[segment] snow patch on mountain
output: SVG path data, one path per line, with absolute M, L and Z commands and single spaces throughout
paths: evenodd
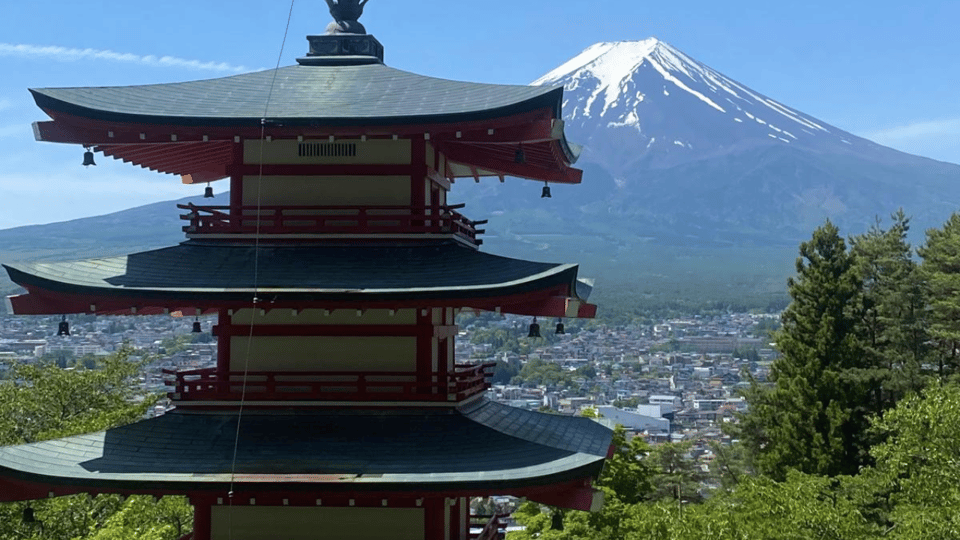
M 794 133 L 813 136 L 832 133 L 822 123 L 800 112 L 759 94 L 688 56 L 670 45 L 655 38 L 638 41 L 596 43 L 532 83 L 538 85 L 558 84 L 565 86 L 567 99 L 564 103 L 568 119 L 584 122 L 595 120 L 605 127 L 632 127 L 649 139 L 658 134 L 669 140 L 680 140 L 691 135 L 687 131 L 693 126 L 682 126 L 663 132 L 651 129 L 650 122 L 656 122 L 663 128 L 665 112 L 690 106 L 681 104 L 684 99 L 694 98 L 733 125 L 744 125 L 744 116 L 752 121 L 757 136 L 769 135 L 771 139 L 787 142 L 799 141 L 799 137 L 784 127 L 792 124 Z

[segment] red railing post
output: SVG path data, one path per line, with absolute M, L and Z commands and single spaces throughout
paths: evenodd
M 224 399 L 240 392 L 240 388 L 246 386 L 246 392 L 250 399 L 260 400 L 311 399 L 363 400 L 378 398 L 383 400 L 408 399 L 427 401 L 447 401 L 453 398 L 460 400 L 483 391 L 489 387 L 489 371 L 495 364 L 488 363 L 460 367 L 446 373 L 431 373 L 432 383 L 418 378 L 414 372 L 232 372 L 211 368 L 183 371 L 164 369 L 165 383 L 173 388 L 172 394 L 179 394 L 177 400 L 199 401 Z M 334 386 L 337 391 L 329 391 Z M 370 377 L 380 378 L 371 381 Z M 348 392 L 342 392 L 345 386 Z
M 183 230 L 189 234 L 210 234 L 215 233 L 248 234 L 258 230 L 263 233 L 364 234 L 368 233 L 393 234 L 427 233 L 454 234 L 465 238 L 475 244 L 479 245 L 477 224 L 486 222 L 472 222 L 455 210 L 465 207 L 463 204 L 425 207 L 393 206 L 298 206 L 290 207 L 268 206 L 244 206 L 237 209 L 218 206 L 199 206 L 190 203 L 176 206 L 189 212 L 179 217 L 189 223 Z

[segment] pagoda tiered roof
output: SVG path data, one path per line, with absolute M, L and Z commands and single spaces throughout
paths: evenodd
M 205 126 L 260 126 L 262 118 L 288 126 L 377 126 L 456 123 L 492 119 L 545 108 L 559 115 L 563 88 L 554 86 L 503 85 L 454 81 L 410 73 L 378 63 L 358 65 L 299 65 L 214 79 L 185 82 L 134 86 L 30 89 L 38 106 L 56 119 L 59 113 L 109 122 Z
M 305 309 L 315 302 L 326 308 L 342 303 L 342 307 L 392 308 L 428 305 L 494 310 L 509 313 L 564 317 L 593 316 L 596 307 L 585 303 L 591 287 L 578 281 L 578 265 L 531 262 L 488 254 L 452 241 L 378 245 L 367 243 L 338 244 L 325 243 L 259 244 L 207 240 L 187 241 L 176 246 L 124 256 L 68 262 L 36 262 L 4 265 L 13 281 L 28 289 L 28 294 L 10 298 L 14 314 L 105 313 L 158 313 L 196 308 L 248 307 L 255 294 L 265 308 L 282 307 Z
M 452 81 L 409 73 L 377 63 L 300 65 L 209 80 L 139 86 L 31 89 L 36 103 L 54 120 L 34 123 L 35 138 L 42 141 L 82 144 L 108 155 L 160 172 L 181 175 L 187 183 L 204 182 L 230 176 L 231 146 L 236 138 L 260 138 L 261 134 L 271 138 L 322 137 L 427 137 L 452 163 L 438 174 L 446 177 L 513 176 L 560 183 L 580 183 L 582 171 L 572 168 L 580 149 L 566 140 L 561 117 L 563 87 L 502 85 Z M 515 159 L 518 151 L 522 151 L 523 160 Z
M 609 450 L 612 431 L 591 419 L 541 414 L 481 399 L 452 410 L 312 410 L 277 412 L 244 412 L 238 433 L 236 412 L 193 414 L 173 411 L 162 416 L 97 433 L 0 449 L 0 484 L 15 483 L 18 489 L 0 489 L 0 500 L 19 500 L 86 491 L 147 493 L 175 491 L 226 491 L 233 480 L 246 492 L 283 490 L 292 494 L 320 490 L 326 493 L 404 490 L 414 486 L 423 493 L 432 491 L 501 494 L 545 487 L 555 491 L 537 494 L 542 501 L 559 491 L 558 484 L 597 475 Z M 572 507 L 590 508 L 591 489 L 581 487 L 570 494 L 579 501 L 564 501 Z

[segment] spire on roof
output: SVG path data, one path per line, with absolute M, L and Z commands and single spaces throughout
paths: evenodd
M 368 0 L 325 0 L 335 21 L 328 25 L 326 32 L 328 35 L 337 34 L 366 34 L 365 27 L 357 21 L 363 13 L 363 9 Z

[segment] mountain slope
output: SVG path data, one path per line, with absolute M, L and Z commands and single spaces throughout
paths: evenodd
M 596 44 L 537 80 L 533 84 L 559 84 L 565 87 L 564 112 L 572 133 L 585 137 L 580 142 L 588 146 L 587 159 L 609 157 L 609 149 L 621 138 L 634 158 L 614 164 L 623 170 L 637 162 L 650 166 L 665 166 L 753 147 L 780 144 L 821 152 L 862 155 L 890 163 L 916 162 L 916 158 L 881 146 L 842 130 L 776 101 L 691 58 L 675 48 L 654 38 L 641 41 Z
M 569 138 L 586 146 L 579 164 L 586 172 L 576 200 L 555 202 L 556 213 L 568 216 L 575 225 L 569 232 L 594 228 L 601 222 L 624 242 L 641 235 L 665 244 L 720 245 L 795 245 L 826 219 L 834 220 L 848 234 L 858 233 L 902 207 L 915 218 L 915 233 L 941 224 L 960 203 L 955 187 L 960 178 L 960 166 L 906 154 L 863 139 L 768 97 L 695 60 L 667 44 L 652 38 L 643 41 L 596 44 L 533 83 L 565 85 L 564 112 Z M 469 202 L 491 202 L 484 210 L 503 210 L 502 205 L 528 198 L 506 185 L 477 196 L 477 188 L 458 185 L 458 196 Z M 531 216 L 520 215 L 513 229 L 534 226 Z
M 762 94 L 652 37 L 644 41 L 596 44 L 532 83 L 564 85 L 564 116 L 568 138 L 585 146 L 578 166 L 585 170 L 582 186 L 554 186 L 554 199 L 537 200 L 538 187 L 526 182 L 458 183 L 452 192 L 454 200 L 467 202 L 469 215 L 492 216 L 487 229 L 505 232 L 487 242 L 489 248 L 517 255 L 531 251 L 581 261 L 588 272 L 605 273 L 641 298 L 647 289 L 663 295 L 680 294 L 688 284 L 713 282 L 713 289 L 766 294 L 784 290 L 785 278 L 792 273 L 797 245 L 828 218 L 846 234 L 858 234 L 902 207 L 913 218 L 912 243 L 921 244 L 925 229 L 940 226 L 960 205 L 960 166 L 911 155 L 868 141 Z
M 702 64 L 666 43 L 651 38 L 644 41 L 596 44 L 534 82 L 565 85 L 564 112 L 569 139 L 586 146 L 578 166 L 585 170 L 582 186 L 553 186 L 553 199 L 540 199 L 540 184 L 523 181 L 456 182 L 449 202 L 467 202 L 466 214 L 472 219 L 489 219 L 484 248 L 495 253 L 544 261 L 581 263 L 584 275 L 597 277 L 596 301 L 626 304 L 661 304 L 685 300 L 739 301 L 752 296 L 750 308 L 782 298 L 787 276 L 792 274 L 797 245 L 827 218 L 839 225 L 843 234 L 859 234 L 901 207 L 914 218 L 911 241 L 921 243 L 925 228 L 938 227 L 960 206 L 960 166 L 902 153 L 856 136 L 770 98 Z M 173 244 L 183 239 L 172 201 L 88 220 L 0 231 L 0 261 L 46 258 L 65 259 L 108 255 Z

